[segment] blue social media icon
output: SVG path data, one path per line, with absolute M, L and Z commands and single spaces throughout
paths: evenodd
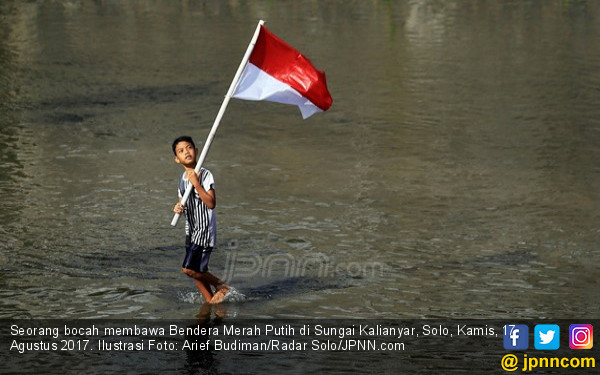
M 543 324 L 539 325 L 536 325 L 534 329 L 534 345 L 536 349 L 541 350 L 555 350 L 559 348 L 560 344 L 560 329 L 558 325 L 550 324 Z
M 560 345 L 560 328 L 555 324 L 538 324 L 533 331 L 533 343 L 536 349 L 541 350 L 556 350 Z
M 521 325 L 509 324 L 504 326 L 504 334 L 503 338 L 504 348 L 508 350 L 524 350 L 528 348 L 529 342 L 529 330 L 527 325 Z

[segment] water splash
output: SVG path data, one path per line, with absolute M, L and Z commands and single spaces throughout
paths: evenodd
M 232 303 L 237 303 L 247 301 L 247 296 L 236 289 L 232 287 L 230 287 L 229 291 L 225 297 L 223 302 Z
M 182 302 L 192 304 L 202 304 L 206 302 L 204 298 L 199 291 L 177 291 L 177 298 Z M 230 289 L 223 301 L 223 303 L 237 303 L 247 301 L 247 296 L 231 286 Z
M 197 291 L 190 291 L 182 292 L 184 291 L 180 291 L 178 292 L 177 293 L 177 297 L 181 302 L 193 304 L 201 304 L 205 302 L 205 301 L 201 294 Z

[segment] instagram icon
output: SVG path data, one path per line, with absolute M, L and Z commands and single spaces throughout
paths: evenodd
M 574 325 L 570 325 L 569 332 L 569 345 L 571 349 L 591 349 L 593 346 L 593 326 L 589 324 L 576 324 Z

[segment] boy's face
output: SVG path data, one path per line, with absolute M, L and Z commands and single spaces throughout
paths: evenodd
M 197 149 L 190 143 L 186 141 L 182 141 L 177 144 L 175 148 L 175 162 L 182 165 L 187 166 L 195 166 L 196 161 Z

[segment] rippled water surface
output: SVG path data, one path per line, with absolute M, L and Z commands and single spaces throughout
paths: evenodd
M 132 1 L 3 1 L 0 7 L 0 317 L 123 318 L 192 318 L 203 302 L 190 280 L 180 272 L 183 250 L 183 226 L 169 226 L 180 168 L 174 163 L 169 143 L 177 136 L 188 133 L 203 143 L 258 20 L 325 70 L 334 102 L 330 111 L 302 120 L 297 108 L 269 103 L 231 101 L 205 165 L 215 174 L 220 239 L 211 261 L 212 272 L 225 278 L 237 289 L 219 313 L 239 317 L 407 318 L 418 317 L 534 317 L 571 318 L 598 317 L 600 242 L 600 3 L 593 1 L 296 1 L 292 2 Z

